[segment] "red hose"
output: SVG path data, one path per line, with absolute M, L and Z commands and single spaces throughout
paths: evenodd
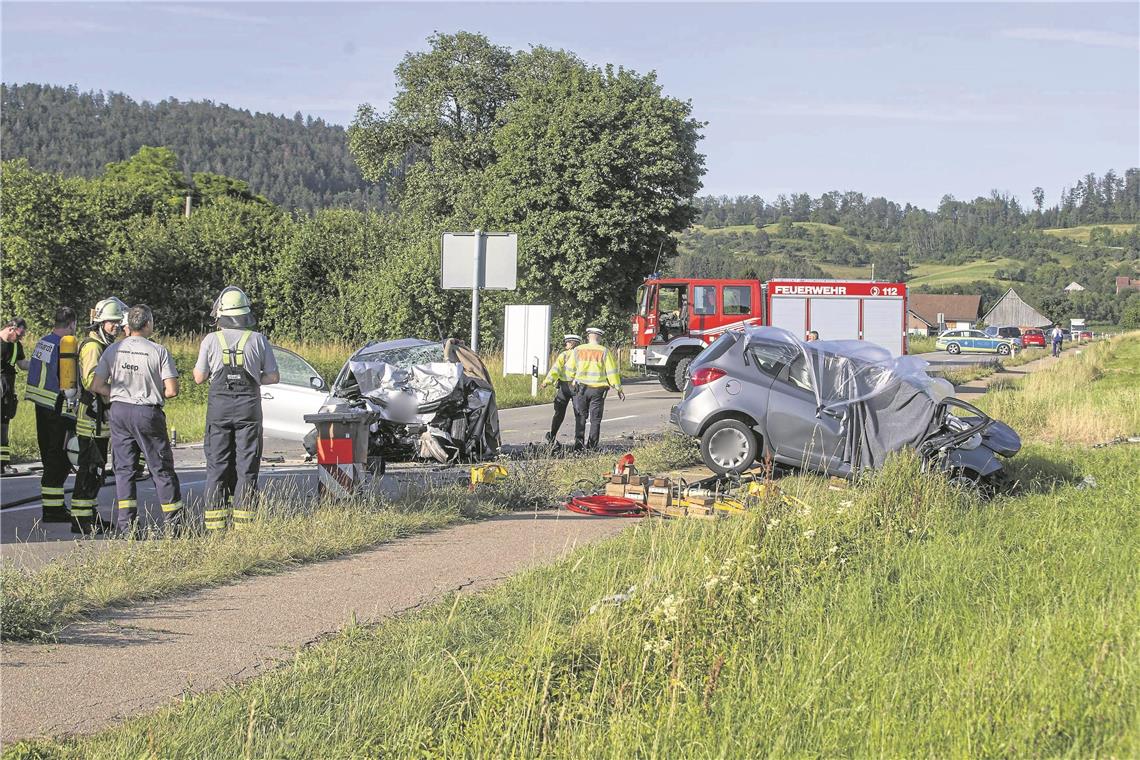
M 569 511 L 581 514 L 595 516 L 630 517 L 643 517 L 646 513 L 645 507 L 641 503 L 628 498 L 609 496 L 602 494 L 583 496 L 572 496 L 562 504 Z

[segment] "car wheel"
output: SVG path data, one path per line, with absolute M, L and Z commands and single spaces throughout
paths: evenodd
M 956 343 L 950 343 L 946 349 L 949 354 L 956 355 L 960 354 L 961 350 L 960 346 Z
M 657 376 L 661 385 L 666 391 L 675 393 L 681 390 L 674 383 L 674 375 L 666 369 L 659 372 Z
M 703 461 L 707 466 L 718 474 L 739 473 L 750 467 L 757 457 L 759 445 L 755 432 L 745 423 L 736 419 L 725 419 L 712 424 L 702 435 L 700 448 Z
M 677 390 L 684 391 L 689 378 L 689 370 L 693 361 L 693 357 L 683 357 L 677 363 L 673 375 L 673 382 Z
M 1000 344 L 997 348 L 997 353 L 1000 355 L 1009 355 L 1011 351 L 1009 344 Z

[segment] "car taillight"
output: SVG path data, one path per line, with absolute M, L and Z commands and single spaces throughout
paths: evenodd
M 714 367 L 698 368 L 691 373 L 691 382 L 693 386 L 700 386 L 714 381 L 726 375 L 726 371 Z

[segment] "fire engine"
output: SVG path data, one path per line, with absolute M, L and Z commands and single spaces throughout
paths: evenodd
M 683 388 L 692 359 L 726 330 L 752 325 L 768 325 L 783 328 L 802 338 L 814 329 L 822 340 L 853 339 L 866 340 L 887 348 L 893 355 L 906 354 L 906 321 L 907 289 L 905 283 L 856 280 L 799 280 L 781 279 L 772 281 L 652 277 L 644 282 L 637 292 L 638 311 L 632 318 L 633 341 L 632 364 L 643 371 L 657 375 L 663 387 L 674 392 Z

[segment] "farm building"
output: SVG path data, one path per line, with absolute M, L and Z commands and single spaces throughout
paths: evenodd
M 1087 289 L 1085 287 L 1075 281 L 1073 281 L 1062 290 L 1069 293 L 1076 292 L 1084 291 Z
M 979 318 L 981 295 L 937 294 L 911 293 L 908 302 L 907 333 L 918 335 L 930 335 L 937 334 L 946 329 L 972 329 Z
M 1011 287 L 991 308 L 983 317 L 985 324 L 991 326 L 1045 327 L 1053 325 L 1052 320 L 1024 301 Z

